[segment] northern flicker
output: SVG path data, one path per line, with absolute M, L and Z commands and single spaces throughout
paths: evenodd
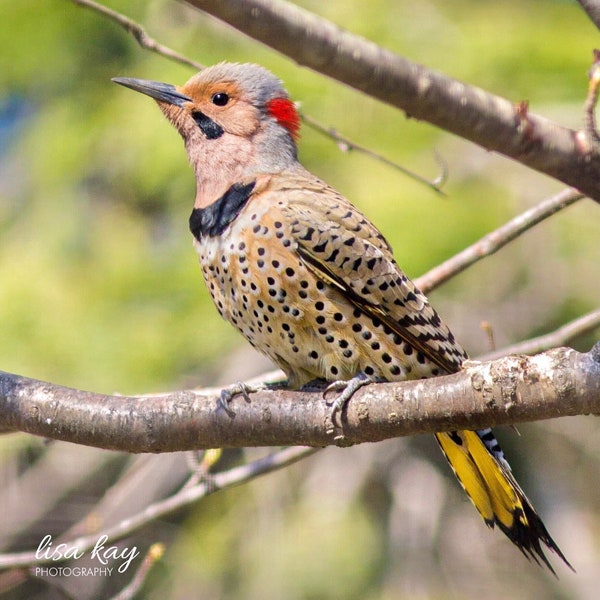
M 272 359 L 285 372 L 290 387 L 297 388 L 317 379 L 333 382 L 341 390 L 342 405 L 359 386 L 372 381 L 417 379 L 456 372 L 468 356 L 427 300 L 396 264 L 391 248 L 377 228 L 339 193 L 305 169 L 296 158 L 300 120 L 296 108 L 279 80 L 267 70 L 254 64 L 222 63 L 202 70 L 181 87 L 150 81 L 118 77 L 113 81 L 154 98 L 165 116 L 181 134 L 197 181 L 195 204 L 189 222 L 206 284 L 220 314 L 237 328 L 252 345 Z M 527 557 L 542 562 L 554 572 L 543 550 L 542 543 L 569 565 L 517 482 L 491 429 L 436 434 L 437 441 L 461 484 L 488 526 L 498 526 Z

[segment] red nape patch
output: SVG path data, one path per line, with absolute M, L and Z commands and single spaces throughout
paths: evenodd
M 270 115 L 277 119 L 278 123 L 286 128 L 290 133 L 295 142 L 299 139 L 300 124 L 300 119 L 294 103 L 290 100 L 285 98 L 276 98 L 267 102 L 267 108 Z

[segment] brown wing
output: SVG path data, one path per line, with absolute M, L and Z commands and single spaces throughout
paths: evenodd
M 316 181 L 312 189 L 304 185 L 297 189 L 287 189 L 288 201 L 282 209 L 288 220 L 292 235 L 298 244 L 297 251 L 308 268 L 325 283 L 336 288 L 357 307 L 372 318 L 380 321 L 445 372 L 456 372 L 467 355 L 424 296 L 396 264 L 390 247 L 380 232 L 350 203 L 322 182 Z

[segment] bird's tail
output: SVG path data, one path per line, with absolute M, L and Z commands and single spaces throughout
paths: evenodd
M 570 564 L 549 534 L 546 528 L 515 479 L 491 430 L 487 429 L 478 431 L 459 431 L 436 434 L 437 441 L 462 486 L 488 526 L 492 528 L 497 525 L 527 558 L 532 558 L 540 565 L 540 558 L 551 572 L 555 573 L 542 548 L 542 543 L 556 554 L 573 570 Z

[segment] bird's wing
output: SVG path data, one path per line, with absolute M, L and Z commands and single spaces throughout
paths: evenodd
M 303 261 L 316 277 L 338 290 L 357 307 L 374 320 L 379 321 L 444 371 L 450 373 L 458 370 L 466 354 L 426 298 L 396 264 L 390 246 L 375 226 L 345 199 L 317 179 L 311 187 L 304 184 L 296 189 L 287 189 L 288 201 L 281 208 L 297 246 L 297 251 Z M 325 203 L 323 194 L 328 195 Z

